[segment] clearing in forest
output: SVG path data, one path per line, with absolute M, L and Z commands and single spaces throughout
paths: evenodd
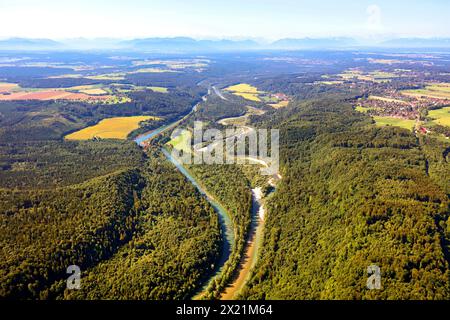
M 428 113 L 428 117 L 434 120 L 433 121 L 433 122 L 443 126 L 449 126 L 450 128 L 450 107 L 445 107 L 443 108 L 434 110 L 430 110 Z
M 415 120 L 405 119 L 392 117 L 384 116 L 373 116 L 374 120 L 376 121 L 376 125 L 381 126 L 395 126 L 407 129 L 412 131 L 414 127 L 415 123 Z

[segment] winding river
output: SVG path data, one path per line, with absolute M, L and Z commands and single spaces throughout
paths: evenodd
M 235 237 L 233 229 L 233 224 L 227 212 L 201 185 L 181 163 L 175 158 L 172 155 L 166 148 L 162 148 L 162 151 L 169 161 L 171 161 L 176 167 L 197 189 L 206 199 L 218 214 L 222 232 L 222 245 L 220 258 L 215 266 L 215 270 L 208 281 L 203 286 L 195 295 L 193 299 L 199 298 L 208 286 L 216 277 L 220 275 L 226 262 L 230 255 L 235 242 Z
M 264 199 L 260 188 L 254 188 L 252 191 L 252 222 L 245 249 L 238 268 L 236 277 L 233 280 L 225 289 L 221 296 L 221 300 L 233 300 L 244 286 L 249 277 L 251 270 L 255 264 L 257 259 L 257 255 L 263 237 L 264 217 Z M 180 172 L 190 181 L 212 206 L 218 215 L 222 233 L 222 245 L 220 257 L 214 268 L 214 272 L 196 294 L 193 299 L 200 299 L 205 290 L 221 273 L 225 264 L 228 260 L 233 248 L 235 244 L 235 236 L 232 222 L 229 215 L 223 207 L 210 195 L 196 178 L 176 159 L 172 155 L 167 149 L 163 147 L 162 151 L 169 161 L 173 163 Z M 182 121 L 188 117 L 198 109 L 196 104 L 188 114 L 179 120 L 154 130 L 141 135 L 133 140 L 140 146 L 145 146 L 145 143 L 166 131 L 174 128 Z M 249 127 L 242 126 L 244 130 Z M 207 97 L 203 97 L 204 102 Z M 233 118 L 221 120 L 230 120 Z

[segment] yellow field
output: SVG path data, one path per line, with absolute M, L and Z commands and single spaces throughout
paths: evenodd
M 224 89 L 227 91 L 231 91 L 234 95 L 243 97 L 245 99 L 253 101 L 260 102 L 261 100 L 258 96 L 259 93 L 264 93 L 262 92 L 257 90 L 257 88 L 248 84 L 244 83 L 234 85 Z
M 356 105 L 355 110 L 359 112 L 366 113 L 371 109 L 366 107 L 361 106 L 357 106 Z
M 272 107 L 276 109 L 282 108 L 288 106 L 289 102 L 290 101 L 285 100 L 274 104 L 268 104 Z
M 395 126 L 407 129 L 412 131 L 414 127 L 415 123 L 415 120 L 403 119 L 391 117 L 375 116 L 374 117 L 373 117 L 376 122 L 376 126 Z
M 234 92 L 233 94 L 237 96 L 240 96 L 245 99 L 253 101 L 259 102 L 262 100 L 256 95 L 258 94 L 250 93 L 246 93 Z
M 155 92 L 166 93 L 168 92 L 168 89 L 164 87 L 160 87 L 150 86 L 152 87 L 147 87 L 151 90 Z
M 65 138 L 68 140 L 86 140 L 91 139 L 95 137 L 105 139 L 126 139 L 129 133 L 139 128 L 139 124 L 144 121 L 149 120 L 158 120 L 158 118 L 149 116 L 136 116 L 132 117 L 123 117 L 109 118 L 101 120 L 98 124 L 83 129 L 68 135 Z
M 259 93 L 259 92 L 256 87 L 250 85 L 245 83 L 241 83 L 227 88 L 225 90 L 233 92 L 250 93 Z
M 443 126 L 449 126 L 450 128 L 450 107 L 447 107 L 435 110 L 431 110 L 428 112 L 428 116 L 434 120 L 432 121 Z

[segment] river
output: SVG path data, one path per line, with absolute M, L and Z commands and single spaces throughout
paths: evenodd
M 252 222 L 243 256 L 242 256 L 237 275 L 231 284 L 227 286 L 221 296 L 221 300 L 231 300 L 236 298 L 236 297 L 245 285 L 250 275 L 250 272 L 256 263 L 257 257 L 262 240 L 264 224 L 264 208 L 262 199 L 263 195 L 260 187 L 252 189 Z
M 252 191 L 252 222 L 245 249 L 239 265 L 237 274 L 232 283 L 227 286 L 221 297 L 222 300 L 233 300 L 244 286 L 249 277 L 251 270 L 256 262 L 260 245 L 262 241 L 264 224 L 264 199 L 260 188 L 254 188 Z M 214 272 L 198 291 L 193 298 L 196 299 L 201 298 L 206 289 L 221 273 L 225 264 L 228 260 L 233 248 L 235 244 L 235 236 L 232 222 L 229 215 L 223 207 L 210 195 L 196 178 L 176 159 L 172 155 L 167 149 L 163 147 L 162 151 L 169 161 L 173 163 L 176 167 L 197 189 L 211 205 L 218 215 L 222 233 L 222 244 L 220 257 L 214 268 Z M 169 129 L 174 128 L 182 121 L 196 111 L 198 105 L 195 105 L 188 114 L 179 120 L 139 136 L 134 141 L 140 146 L 145 146 L 145 143 Z M 241 125 L 242 130 L 249 128 Z M 204 102 L 207 97 L 203 97 Z M 259 163 L 264 165 L 265 163 Z
M 233 224 L 228 213 L 226 211 L 201 185 L 181 163 L 176 159 L 172 155 L 166 148 L 162 148 L 162 151 L 169 161 L 171 161 L 177 168 L 197 189 L 206 199 L 218 214 L 222 233 L 222 245 L 220 258 L 215 266 L 214 271 L 210 278 L 195 295 L 193 299 L 200 298 L 203 293 L 208 286 L 216 277 L 220 275 L 226 262 L 230 255 L 235 242 L 235 237 L 233 228 Z

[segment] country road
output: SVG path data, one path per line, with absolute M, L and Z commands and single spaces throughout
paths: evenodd
M 223 100 L 229 101 L 228 100 L 227 98 L 223 96 L 222 92 L 219 90 L 221 89 L 219 89 L 214 86 L 212 86 L 212 88 L 217 96 L 218 96 Z

